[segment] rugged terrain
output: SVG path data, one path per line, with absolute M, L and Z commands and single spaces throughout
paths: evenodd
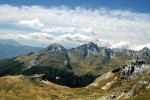
M 48 99 L 55 100 L 88 100 L 111 100 L 116 99 L 123 100 L 121 99 L 138 100 L 144 100 L 142 99 L 148 100 L 150 92 L 150 50 L 147 48 L 143 48 L 142 50 L 138 51 L 123 49 L 125 50 L 115 49 L 111 49 L 104 47 L 100 47 L 95 44 L 91 42 L 90 43 L 82 45 L 78 47 L 70 49 L 66 49 L 61 45 L 56 43 L 51 45 L 44 49 L 37 52 L 33 52 L 14 58 L 1 60 L 0 63 L 0 99 L 4 100 L 17 99 L 23 99 L 44 100 Z
M 16 58 L 15 60 L 24 63 L 24 66 L 29 68 L 33 66 L 41 66 L 45 67 L 45 66 L 49 67 L 58 68 L 63 68 L 71 71 L 78 75 L 90 74 L 95 75 L 101 75 L 109 71 L 124 65 L 125 64 L 127 60 L 137 59 L 142 60 L 146 61 L 145 62 L 150 64 L 150 50 L 147 48 L 143 48 L 142 50 L 138 51 L 130 50 L 126 49 L 122 50 L 114 50 L 109 48 L 103 47 L 101 47 L 94 43 L 90 42 L 91 43 L 84 44 L 78 47 L 70 49 L 66 49 L 62 46 L 59 44 L 55 43 L 42 50 L 38 52 L 32 53 L 27 54 Z
M 19 99 L 28 100 L 86 100 L 116 100 L 116 99 L 120 100 L 124 99 L 129 100 L 149 100 L 150 96 L 150 66 L 141 61 L 131 60 L 133 61 L 128 61 L 123 67 L 116 69 L 113 70 L 99 77 L 91 84 L 85 87 L 81 88 L 71 88 L 64 86 L 57 85 L 50 82 L 42 79 L 45 76 L 41 74 L 32 76 L 25 76 L 21 75 L 17 76 L 9 76 L 1 77 L 0 80 L 0 99 L 5 100 L 21 100 Z

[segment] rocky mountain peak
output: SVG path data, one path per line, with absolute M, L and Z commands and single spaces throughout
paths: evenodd
M 142 50 L 138 51 L 139 52 L 135 55 L 139 58 L 142 59 L 147 63 L 150 64 L 150 49 L 146 47 L 145 46 Z
M 68 56 L 67 50 L 61 45 L 57 43 L 55 43 L 48 46 L 48 47 L 39 51 L 35 53 L 31 53 L 30 55 L 27 55 L 19 57 L 18 59 L 20 59 L 29 58 L 24 60 L 24 61 L 28 67 L 29 68 L 35 66 L 46 66 L 53 67 L 62 68 L 66 68 L 67 65 L 67 68 L 71 68 L 70 65 L 70 60 Z
M 78 55 L 81 55 L 79 56 L 85 58 L 89 56 L 89 54 L 96 55 L 96 56 L 100 54 L 101 54 L 107 59 L 105 60 L 110 60 L 108 59 L 112 58 L 113 54 L 113 51 L 112 50 L 105 47 L 100 47 L 96 44 L 92 42 L 89 42 L 89 43 L 81 45 L 81 46 L 74 48 L 71 49 L 71 51 L 74 51 L 78 53 Z
M 98 45 L 92 42 L 90 42 L 86 44 L 89 46 L 96 46 Z
M 41 54 L 44 55 L 51 55 L 56 54 L 64 56 L 68 58 L 68 54 L 67 51 L 61 44 L 57 43 L 54 43 L 52 44 L 46 48 L 42 50 L 41 49 Z
M 98 52 L 99 51 L 99 47 L 97 46 L 98 45 L 92 42 L 90 42 L 86 44 L 87 46 L 87 48 L 88 50 Z
M 54 43 L 52 44 L 46 48 L 48 52 L 49 51 L 53 52 L 56 51 L 61 51 L 65 49 L 61 44 L 57 43 Z
M 145 47 L 141 50 L 145 51 L 149 51 L 150 49 L 147 47 Z
M 90 43 L 84 44 L 76 48 L 71 49 L 71 50 L 79 53 L 80 57 L 86 58 L 90 53 L 95 54 L 97 54 L 99 51 L 99 47 L 97 46 L 98 45 L 92 42 L 88 42 Z
M 61 47 L 61 44 L 57 43 L 53 43 L 52 45 L 51 43 L 51 46 L 56 47 Z
M 150 49 L 146 47 L 143 48 L 143 49 L 138 52 L 143 53 L 150 54 Z

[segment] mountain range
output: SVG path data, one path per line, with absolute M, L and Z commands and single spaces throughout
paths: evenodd
M 84 44 L 75 48 L 69 49 L 64 48 L 63 46 L 57 43 L 52 44 L 46 48 L 36 52 L 31 52 L 27 54 L 13 58 L 1 60 L 0 63 L 0 75 L 1 77 L 0 82 L 2 82 L 0 93 L 5 93 L 4 90 L 10 96 L 6 97 L 0 94 L 1 97 L 8 98 L 11 96 L 16 97 L 17 89 L 22 88 L 24 93 L 28 93 L 27 88 L 30 88 L 32 95 L 36 95 L 37 98 L 32 99 L 35 100 L 39 98 L 40 100 L 49 98 L 53 100 L 55 99 L 66 100 L 78 100 L 76 99 L 83 100 L 111 100 L 115 99 L 123 100 L 121 99 L 137 100 L 138 98 L 148 100 L 150 91 L 149 92 L 150 84 L 150 49 L 145 47 L 141 50 L 137 51 L 125 49 L 126 50 L 112 49 L 104 47 L 100 47 L 96 44 L 92 42 Z M 24 95 L 18 94 L 22 99 L 22 97 L 27 98 L 27 96 L 32 97 L 28 94 Z M 4 87 L 8 79 L 9 83 L 7 87 L 12 86 L 9 89 Z M 42 90 L 41 95 L 36 94 L 35 90 L 40 91 L 39 88 Z M 11 82 L 12 78 L 16 80 L 16 82 Z M 53 91 L 53 94 L 48 92 Z M 7 92 L 10 91 L 15 94 Z M 29 85 L 26 84 L 31 84 L 31 88 Z M 17 85 L 11 85 L 13 84 L 19 84 Z M 58 89 L 62 89 L 59 92 Z M 16 91 L 14 90 L 16 87 Z
M 42 49 L 41 47 L 34 47 L 30 46 L 22 45 L 16 41 L 12 39 L 1 39 L 0 37 L 0 59 L 9 58 L 10 58 L 22 55 L 27 53 L 32 52 L 38 51 Z
M 0 38 L 0 44 L 6 45 L 10 45 L 17 46 L 22 45 L 16 41 L 12 39 L 4 39 Z

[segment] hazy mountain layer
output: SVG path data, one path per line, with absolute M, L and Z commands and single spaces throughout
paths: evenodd
M 25 46 L 22 45 L 16 46 L 6 44 L 4 45 L 5 44 L 0 44 L 0 59 L 9 58 L 18 56 L 31 52 L 35 52 L 40 50 L 43 49 L 39 47 Z
M 32 52 L 35 52 L 40 50 L 43 48 L 37 47 L 35 47 L 22 45 L 16 41 L 12 39 L 0 39 L 0 59 L 9 58 L 15 57 L 18 56 Z
M 6 45 L 10 45 L 17 46 L 22 45 L 16 41 L 12 39 L 4 39 L 0 38 L 0 44 Z

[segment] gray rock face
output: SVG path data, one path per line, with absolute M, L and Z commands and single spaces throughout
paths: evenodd
M 112 50 L 105 47 L 100 47 L 96 44 L 92 42 L 89 42 L 89 43 L 82 45 L 76 48 L 72 48 L 71 51 L 78 52 L 80 56 L 80 57 L 85 58 L 87 57 L 91 54 L 96 55 L 101 54 L 106 57 L 107 61 L 109 58 L 112 58 L 113 52 Z
M 118 49 L 120 50 L 114 49 L 111 50 L 114 52 L 114 56 L 116 52 L 117 54 L 119 51 L 119 53 L 127 55 L 133 59 L 140 60 L 142 60 L 149 64 L 150 64 L 150 49 L 146 47 L 144 47 L 144 48 L 138 51 L 131 50 L 127 49 L 122 50 Z
M 121 74 L 122 74 L 121 77 L 121 79 L 131 78 L 135 78 L 148 72 L 149 71 L 144 69 L 148 69 L 150 66 L 145 63 L 144 61 L 140 60 L 132 60 L 130 62 L 129 60 L 126 64 L 126 65 L 123 66 Z
M 36 75 L 28 76 L 23 76 L 32 80 L 42 81 L 44 79 L 45 75 L 46 74 L 34 74 Z
M 126 50 L 125 53 L 131 56 L 132 56 L 132 58 L 137 60 L 141 59 L 145 61 L 146 63 L 150 64 L 150 49 L 146 47 L 142 48 L 144 49 L 138 51 L 130 50 Z
M 94 86 L 99 86 L 94 84 L 96 84 L 100 83 L 101 80 L 105 80 L 109 74 L 109 77 L 107 78 L 111 78 L 113 77 L 115 78 L 111 81 L 107 82 L 107 84 L 101 87 L 101 89 L 106 91 L 110 89 L 110 90 L 113 89 L 112 87 L 114 83 L 118 84 L 118 83 L 122 85 L 123 85 L 125 81 L 135 81 L 137 79 L 139 80 L 137 81 L 132 85 L 127 85 L 125 87 L 118 89 L 118 90 L 111 93 L 109 93 L 105 95 L 104 95 L 99 99 L 97 100 L 116 100 L 129 99 L 136 96 L 140 94 L 143 94 L 145 90 L 149 91 L 150 87 L 150 79 L 148 78 L 147 78 L 150 74 L 150 66 L 143 61 L 141 60 L 137 60 L 133 59 L 135 60 L 131 60 L 126 63 L 127 64 L 122 67 L 124 68 L 120 68 L 113 70 L 113 71 L 103 75 L 96 79 L 97 81 L 97 83 L 90 84 Z M 119 79 L 120 80 L 116 81 L 117 79 L 117 77 L 114 77 L 114 73 L 119 72 L 121 71 L 121 76 L 122 79 Z M 127 80 L 122 81 L 122 80 L 123 79 L 129 79 Z M 112 74 L 110 77 L 110 73 Z M 131 87 L 132 86 L 132 89 Z
M 80 57 L 85 58 L 89 55 L 89 53 L 97 54 L 100 50 L 101 49 L 97 46 L 98 45 L 93 43 L 93 42 L 90 42 L 90 43 L 82 45 L 76 48 L 72 48 L 71 51 L 74 51 L 79 53 Z
M 55 43 L 49 46 L 45 49 L 42 50 L 43 53 L 57 53 L 58 52 L 64 55 L 67 55 L 67 51 L 64 47 L 57 43 Z
M 150 49 L 146 47 L 144 48 L 143 49 L 139 51 L 139 58 L 142 58 L 145 62 L 146 60 L 146 63 L 150 64 Z
M 111 58 L 113 58 L 113 54 L 114 55 L 112 50 L 107 48 L 101 48 L 101 53 L 104 57 L 104 63 L 108 63 Z
M 92 42 L 87 43 L 89 44 L 85 44 L 87 45 L 87 49 L 90 51 L 97 52 L 99 52 L 99 47 L 97 46 L 98 45 Z

